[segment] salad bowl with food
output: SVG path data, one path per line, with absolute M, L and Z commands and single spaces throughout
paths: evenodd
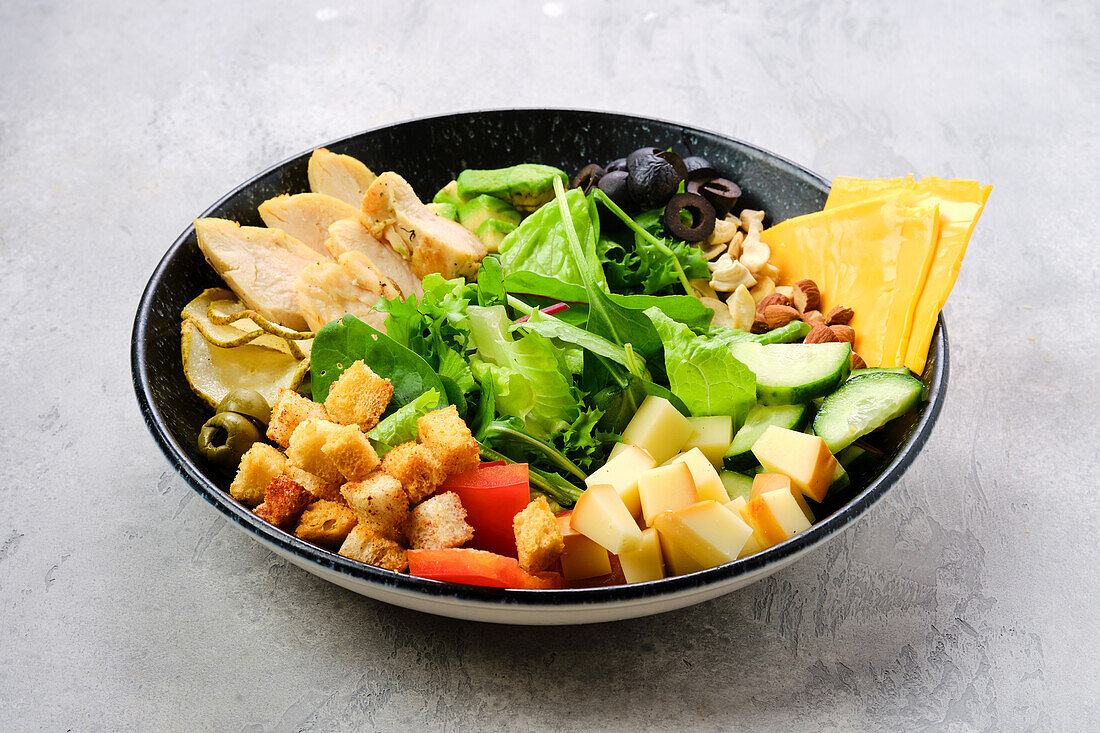
M 930 179 L 825 179 L 747 143 L 682 125 L 616 114 L 563 110 L 499 110 L 421 119 L 360 133 L 303 153 L 256 176 L 214 204 L 172 245 L 149 281 L 135 320 L 132 363 L 139 404 L 158 445 L 193 488 L 255 539 L 312 573 L 374 599 L 451 617 L 521 624 L 588 623 L 654 614 L 711 599 L 772 573 L 850 525 L 897 480 L 926 439 L 944 398 L 948 344 L 940 313 L 989 190 L 973 181 Z

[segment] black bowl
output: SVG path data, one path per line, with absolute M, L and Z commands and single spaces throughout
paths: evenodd
M 499 590 L 442 583 L 389 572 L 353 561 L 307 543 L 260 520 L 227 494 L 230 477 L 199 457 L 196 448 L 197 433 L 211 411 L 189 390 L 180 362 L 180 311 L 202 289 L 223 284 L 199 252 L 193 227 L 189 227 L 168 249 L 145 289 L 135 318 L 131 354 L 134 385 L 145 421 L 167 458 L 202 497 L 257 539 L 301 567 L 365 595 L 412 608 L 455 617 L 514 623 L 547 624 L 581 623 L 647 615 L 704 601 L 770 574 L 855 521 L 894 484 L 924 444 L 941 407 L 947 376 L 947 336 L 941 316 L 923 377 L 929 399 L 875 436 L 886 454 L 873 474 L 853 477 L 853 486 L 838 499 L 821 507 L 817 524 L 790 540 L 751 557 L 694 574 L 628 586 L 550 591 Z M 829 182 L 809 170 L 750 144 L 680 124 L 624 115 L 578 110 L 534 109 L 472 112 L 420 119 L 363 132 L 324 144 L 327 148 L 359 158 L 375 171 L 396 170 L 426 199 L 464 168 L 495 168 L 524 161 L 550 163 L 572 173 L 591 161 L 603 164 L 643 145 L 670 147 L 683 155 L 701 155 L 743 188 L 742 206 L 766 210 L 769 224 L 822 209 L 828 194 Z M 308 150 L 266 170 L 229 193 L 202 214 L 261 226 L 256 206 L 273 195 L 306 191 Z

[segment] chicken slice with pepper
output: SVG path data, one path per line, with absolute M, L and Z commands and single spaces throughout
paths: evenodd
M 392 281 L 381 273 L 366 256 L 359 252 L 351 251 L 343 254 L 335 261 L 316 263 L 304 269 L 298 277 L 295 286 L 299 308 L 311 329 L 318 330 L 327 323 L 348 314 L 353 315 L 384 332 L 386 313 L 377 311 L 374 307 L 380 298 L 400 297 L 400 293 Z
M 338 221 L 329 226 L 329 235 L 325 242 L 325 246 L 332 257 L 338 258 L 345 253 L 353 251 L 362 253 L 371 261 L 380 272 L 385 273 L 399 290 L 402 297 L 407 298 L 412 295 L 421 296 L 423 292 L 420 279 L 413 272 L 408 261 L 395 251 L 388 243 L 374 238 L 358 214 L 354 217 Z

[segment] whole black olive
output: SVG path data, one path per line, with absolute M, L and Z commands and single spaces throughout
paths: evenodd
M 625 156 L 611 161 L 606 167 L 606 172 L 623 171 L 627 171 L 627 162 Z
M 579 171 L 573 178 L 570 183 L 571 188 L 580 188 L 585 195 L 588 195 L 602 177 L 606 174 L 606 170 L 597 164 L 592 163 L 586 166 Z
M 626 171 L 610 171 L 600 178 L 596 186 L 601 190 L 616 204 L 621 208 L 628 211 L 633 210 L 635 206 L 628 189 L 627 181 L 628 175 Z
M 742 192 L 738 185 L 728 179 L 716 178 L 702 184 L 698 191 L 714 208 L 717 218 L 725 218 L 736 204 Z
M 665 209 L 663 217 L 663 223 L 666 230 L 675 237 L 687 242 L 699 242 L 704 240 L 713 232 L 715 224 L 715 211 L 712 205 L 704 198 L 698 194 L 686 193 L 677 193 L 670 199 Z M 687 212 L 690 218 L 690 222 L 686 223 L 681 220 L 681 211 Z
M 664 205 L 677 190 L 682 177 L 673 163 L 660 156 L 656 149 L 643 149 L 628 155 L 628 173 L 627 184 L 631 197 L 642 209 L 650 209 Z

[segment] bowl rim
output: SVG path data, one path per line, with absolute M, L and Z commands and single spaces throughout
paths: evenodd
M 191 223 L 176 239 L 160 259 L 141 295 L 133 326 L 130 358 L 133 384 L 142 416 L 162 453 L 192 489 L 234 523 L 258 539 L 300 559 L 352 579 L 400 593 L 491 606 L 547 607 L 647 601 L 729 582 L 808 551 L 849 527 L 870 509 L 902 475 L 926 441 L 941 410 L 948 377 L 948 338 L 943 314 L 939 315 L 934 336 L 937 358 L 933 361 L 924 413 L 888 465 L 867 486 L 833 514 L 790 539 L 760 553 L 696 573 L 640 583 L 601 587 L 548 590 L 502 589 L 449 583 L 393 572 L 355 561 L 304 541 L 263 521 L 216 486 L 173 438 L 152 395 L 145 351 L 153 296 L 164 279 L 170 263 L 195 229 Z M 516 113 L 578 114 L 668 125 L 684 132 L 715 137 L 748 149 L 791 168 L 819 185 L 826 194 L 831 184 L 824 177 L 795 162 L 756 145 L 725 134 L 658 118 L 580 108 L 504 107 L 431 115 L 389 123 L 339 137 L 288 157 L 260 171 L 218 199 L 196 218 L 204 218 L 260 179 L 310 154 L 315 148 L 337 146 L 350 139 L 402 125 L 482 115 Z

